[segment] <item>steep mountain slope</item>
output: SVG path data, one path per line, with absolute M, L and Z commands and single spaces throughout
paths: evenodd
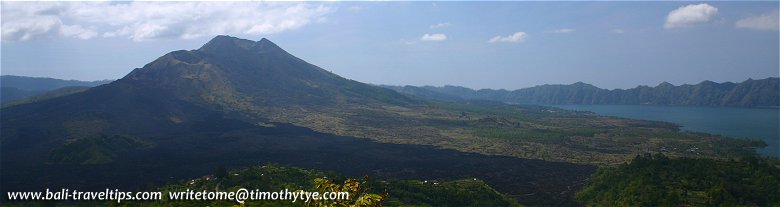
M 292 123 L 328 132 L 339 131 L 344 132 L 352 128 L 364 128 L 369 127 L 359 122 L 353 122 L 344 116 L 368 113 L 385 116 L 395 116 L 387 113 L 387 108 L 419 105 L 418 101 L 390 90 L 343 78 L 297 58 L 266 39 L 255 42 L 226 36 L 218 36 L 197 50 L 172 52 L 163 56 L 139 69 L 136 69 L 121 80 L 130 84 L 161 89 L 171 93 L 177 99 L 205 107 L 241 115 L 242 118 L 250 119 L 254 122 L 269 119 L 276 121 Z M 364 130 L 352 130 L 356 133 L 336 133 L 338 134 L 365 137 L 364 133 L 357 133 Z
M 400 92 L 426 98 L 431 98 L 439 100 L 461 100 L 476 99 L 527 104 L 638 104 L 671 105 L 720 106 L 765 107 L 775 107 L 780 106 L 780 78 L 771 77 L 766 79 L 756 80 L 749 79 L 740 83 L 717 83 L 710 81 L 704 81 L 695 85 L 685 85 L 677 86 L 664 82 L 655 87 L 641 86 L 630 89 L 620 89 L 610 90 L 598 88 L 592 85 L 579 82 L 569 85 L 545 85 L 511 91 L 486 89 L 476 90 L 454 86 L 435 87 L 429 86 L 418 87 L 410 86 L 399 87 L 395 86 L 384 86 Z

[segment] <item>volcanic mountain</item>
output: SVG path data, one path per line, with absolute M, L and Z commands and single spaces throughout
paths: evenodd
M 139 69 L 135 70 L 121 80 L 136 85 L 144 85 L 165 89 L 175 93 L 177 98 L 187 101 L 221 106 L 229 110 L 252 110 L 257 108 L 251 106 L 318 107 L 360 103 L 391 102 L 395 104 L 408 104 L 412 100 L 394 92 L 343 78 L 304 61 L 288 53 L 266 38 L 256 42 L 225 36 L 218 36 L 197 50 L 172 52 Z
M 295 57 L 267 39 L 262 39 L 256 42 L 227 36 L 217 36 L 199 49 L 188 51 L 175 51 L 165 55 L 139 69 L 135 70 L 112 86 L 106 87 L 133 88 L 137 91 L 153 90 L 157 93 L 167 93 L 166 97 L 198 106 L 217 110 L 224 113 L 239 114 L 241 118 L 250 119 L 254 121 L 270 120 L 291 123 L 327 132 L 343 132 L 338 134 L 368 137 L 361 133 L 344 133 L 349 128 L 366 127 L 361 121 L 357 121 L 354 116 L 367 113 L 383 116 L 396 116 L 387 112 L 387 108 L 403 108 L 407 106 L 420 105 L 418 101 L 390 90 L 346 79 Z M 174 114 L 171 118 L 184 121 L 183 117 Z
M 418 101 L 390 90 L 346 79 L 308 63 L 288 53 L 266 38 L 256 42 L 227 36 L 218 36 L 197 50 L 171 52 L 144 66 L 134 70 L 123 78 L 112 83 L 93 88 L 85 92 L 66 97 L 44 101 L 3 110 L 4 146 L 14 145 L 18 137 L 21 144 L 37 139 L 50 139 L 50 135 L 26 139 L 13 124 L 27 120 L 42 125 L 52 124 L 61 132 L 65 131 L 69 140 L 104 133 L 112 134 L 119 133 L 157 132 L 184 126 L 203 120 L 207 116 L 218 114 L 254 123 L 269 120 L 296 123 L 314 128 L 343 128 L 344 119 L 336 117 L 346 114 L 358 114 L 362 111 L 381 111 L 389 107 L 415 105 Z

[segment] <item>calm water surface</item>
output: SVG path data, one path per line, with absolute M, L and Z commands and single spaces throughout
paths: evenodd
M 752 108 L 718 107 L 676 106 L 632 105 L 555 105 L 553 106 L 572 110 L 591 111 L 601 115 L 638 119 L 670 122 L 680 125 L 682 130 L 703 132 L 733 137 L 763 140 L 768 146 L 757 151 L 762 154 L 776 157 L 780 157 L 779 143 L 780 137 L 780 109 L 774 108 Z

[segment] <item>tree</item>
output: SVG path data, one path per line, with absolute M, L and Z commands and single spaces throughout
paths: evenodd
M 321 195 L 325 192 L 349 192 L 349 199 L 323 200 L 315 200 L 308 204 L 311 206 L 326 206 L 330 207 L 334 206 L 343 207 L 377 207 L 381 206 L 387 196 L 387 192 L 386 191 L 381 194 L 370 193 L 370 189 L 365 187 L 368 180 L 368 175 L 361 180 L 349 178 L 341 185 L 338 184 L 330 180 L 323 178 L 318 178 L 314 179 L 315 188 L 319 191 Z

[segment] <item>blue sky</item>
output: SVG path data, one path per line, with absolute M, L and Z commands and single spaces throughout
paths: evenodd
M 694 84 L 704 80 L 739 82 L 749 78 L 777 77 L 780 69 L 778 22 L 778 2 L 419 2 L 72 2 L 4 2 L 2 6 L 2 74 L 37 76 L 83 80 L 117 79 L 168 52 L 183 49 L 196 49 L 216 35 L 223 34 L 254 40 L 266 37 L 298 57 L 344 77 L 368 83 L 399 85 L 458 85 L 474 88 L 515 89 L 544 84 L 567 84 L 581 81 L 605 88 L 630 88 L 639 85 L 656 85 L 665 80 L 673 84 Z

